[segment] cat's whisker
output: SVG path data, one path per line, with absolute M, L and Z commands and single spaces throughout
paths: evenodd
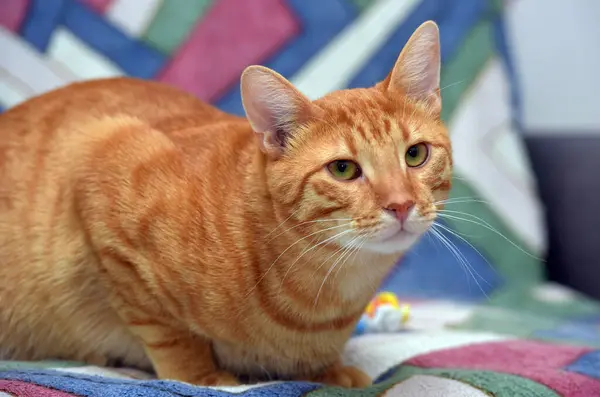
M 265 238 L 272 234 L 290 219 L 297 213 L 301 210 L 300 208 L 294 211 L 283 221 L 276 227 L 270 232 L 265 236 Z
M 313 271 L 312 276 L 313 278 L 317 272 L 333 257 L 337 254 L 339 253 L 346 248 L 347 244 L 343 244 L 339 249 L 334 252 L 329 256 Z
M 336 219 L 321 219 L 309 221 L 305 221 L 287 229 L 268 240 L 267 243 L 271 242 L 271 241 L 280 236 L 294 229 L 308 224 L 319 223 L 328 222 L 351 221 L 354 219 L 350 218 L 338 218 Z
M 540 261 L 544 261 L 543 259 L 536 256 L 527 251 L 511 240 L 502 233 L 488 223 L 482 219 L 473 215 L 465 213 L 462 213 L 463 215 L 470 216 L 479 220 L 479 221 L 471 219 L 463 218 L 455 215 L 451 215 L 444 212 L 438 211 L 438 216 L 448 219 L 466 222 L 478 225 L 496 234 L 501 237 L 519 251 L 533 259 Z
M 332 240 L 348 233 L 352 231 L 351 230 L 347 230 L 339 233 L 315 245 L 311 246 L 307 249 L 305 248 L 298 257 L 288 268 L 281 281 L 280 288 L 281 289 L 283 285 L 285 279 L 288 274 L 293 267 L 306 253 L 311 251 L 316 248 L 323 245 Z
M 259 366 L 263 372 L 264 373 L 266 374 L 269 382 L 273 381 L 273 378 L 266 368 L 265 369 L 264 365 L 259 364 Z
M 424 98 L 428 98 L 431 96 L 436 95 L 440 95 L 442 91 L 446 89 L 465 82 L 467 80 L 462 80 L 452 83 L 451 83 L 443 87 L 436 91 L 431 92 Z M 415 107 L 408 121 L 409 124 L 419 108 Z M 404 104 L 403 117 L 402 115 L 403 119 L 405 115 L 404 111 L 406 106 L 406 99 Z M 432 113 L 433 109 L 430 109 L 428 113 Z M 409 85 L 409 89 L 410 91 L 410 87 Z
M 477 279 L 473 273 L 470 266 L 468 262 L 464 256 L 452 242 L 439 231 L 432 227 L 431 231 L 438 239 L 452 254 L 460 265 L 473 279 L 481 291 L 488 300 L 490 298 L 479 283 Z
M 363 233 L 362 238 L 359 242 L 355 244 L 355 248 L 349 255 L 342 265 L 339 266 L 337 271 L 336 272 L 333 277 L 333 281 L 335 284 L 335 279 L 342 269 L 347 260 L 353 255 L 355 255 L 356 256 L 362 247 L 368 240 L 372 235 L 374 233 Z
M 477 199 L 473 197 L 458 197 L 456 198 L 451 198 L 444 200 L 437 201 L 432 203 L 434 205 L 448 204 L 465 203 L 469 203 L 471 202 L 487 204 L 489 205 L 489 202 L 485 201 L 486 200 Z
M 456 214 L 465 216 L 470 217 L 481 222 L 485 225 L 492 228 L 491 224 L 482 218 L 472 214 L 462 211 L 443 209 L 441 209 L 437 211 L 441 214 Z
M 452 83 L 451 83 L 441 88 L 440 89 L 439 91 L 440 93 L 446 89 L 463 83 L 467 80 L 465 79 L 459 81 Z
M 297 240 L 286 248 L 273 262 L 259 279 L 255 285 L 247 292 L 246 298 L 249 297 L 254 290 L 266 276 L 273 267 L 282 256 L 290 249 L 297 244 L 306 239 L 312 236 L 332 230 L 337 228 L 346 227 L 350 225 L 350 223 L 345 223 L 347 224 L 338 225 L 321 230 L 312 233 Z
M 316 308 L 319 297 L 324 286 L 328 278 L 332 272 L 340 262 L 347 254 L 349 252 L 355 247 L 351 245 L 353 242 L 361 237 L 361 235 L 358 235 L 344 245 L 344 249 L 342 253 L 338 257 L 335 262 L 331 265 L 324 278 L 317 292 L 314 303 L 314 307 Z
M 472 248 L 486 263 L 497 275 L 497 273 L 495 269 L 489 262 L 485 256 L 472 244 L 468 240 L 461 236 L 455 231 L 448 227 L 444 225 L 434 222 L 433 227 L 437 227 L 442 229 L 448 233 L 449 233 L 462 241 Z M 477 273 L 476 269 L 472 268 L 475 272 L 479 276 L 490 286 L 491 286 L 486 280 Z

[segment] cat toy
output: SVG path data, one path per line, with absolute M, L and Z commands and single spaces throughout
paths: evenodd
M 381 292 L 369 303 L 363 315 L 358 323 L 355 331 L 355 335 L 360 335 L 368 333 L 376 333 L 397 332 L 403 329 L 410 318 L 410 305 L 406 303 L 401 303 L 398 299 L 396 295 L 390 292 Z

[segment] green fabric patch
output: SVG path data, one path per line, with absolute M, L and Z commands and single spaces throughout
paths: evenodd
M 411 366 L 400 366 L 397 371 L 387 380 L 363 389 L 347 389 L 335 387 L 326 387 L 310 392 L 305 396 L 318 397 L 331 397 L 354 396 L 359 397 L 380 396 L 393 387 L 415 375 L 425 375 L 436 376 L 456 380 L 470 385 L 495 397 L 559 397 L 556 393 L 545 386 L 531 380 L 514 375 L 487 371 L 459 370 L 450 369 L 422 368 Z
M 462 203 L 448 204 L 446 210 L 459 211 L 472 215 L 450 214 L 469 219 L 465 221 L 447 219 L 453 230 L 473 244 L 500 273 L 508 284 L 529 285 L 543 280 L 543 271 L 540 261 L 524 253 L 493 230 L 496 230 L 518 246 L 526 250 L 519 237 L 512 232 L 492 208 L 484 203 L 471 201 Z M 492 0 L 488 15 L 471 30 L 452 59 L 442 69 L 441 82 L 443 102 L 442 119 L 446 122 L 450 121 L 459 105 L 489 61 L 495 56 L 495 44 L 492 19 L 497 17 L 501 8 Z M 450 198 L 466 198 L 476 201 L 480 196 L 471 185 L 459 177 L 454 179 Z M 488 227 L 477 225 L 481 221 L 473 217 L 479 217 L 489 224 Z
M 544 331 L 553 331 L 573 318 L 578 316 L 597 315 L 600 311 L 599 304 L 585 299 L 562 304 L 545 302 L 535 299 L 530 292 L 524 292 L 509 288 L 498 293 L 484 306 L 476 307 L 470 317 L 463 322 L 447 327 L 454 329 L 461 329 L 473 331 L 483 331 L 503 334 L 526 339 L 534 339 L 583 346 L 600 347 L 600 342 L 587 339 L 577 339 L 576 333 L 571 337 L 561 335 L 553 336 L 554 332 L 544 333 Z
M 12 370 L 31 369 L 44 369 L 61 368 L 82 367 L 87 365 L 81 362 L 70 361 L 46 360 L 44 361 L 0 361 L 0 371 Z
M 461 203 L 447 204 L 446 210 L 465 212 L 471 216 L 454 213 L 449 215 L 468 219 L 463 221 L 459 220 L 446 219 L 454 231 L 467 240 L 484 255 L 489 262 L 502 276 L 509 285 L 529 285 L 543 281 L 543 270 L 541 261 L 526 254 L 521 250 L 527 250 L 520 238 L 509 228 L 490 206 L 481 202 L 470 201 Z M 492 21 L 503 8 L 496 0 L 490 0 L 488 15 L 471 30 L 452 59 L 442 69 L 441 82 L 443 102 L 442 119 L 448 123 L 452 118 L 456 110 L 487 64 L 495 55 L 495 43 Z M 471 200 L 477 200 L 479 196 L 474 187 L 459 176 L 454 178 L 450 198 L 467 198 Z M 488 226 L 477 225 L 482 221 L 474 217 L 481 218 Z M 518 248 L 507 240 L 512 241 Z
M 373 5 L 374 2 L 371 0 L 351 0 L 352 3 L 356 6 L 360 13 L 364 11 L 372 5 Z
M 473 314 L 467 319 L 461 323 L 447 327 L 454 329 L 463 329 L 475 331 L 483 331 L 514 336 L 524 338 L 529 338 L 536 332 L 541 330 L 552 329 L 560 323 L 559 319 L 551 317 L 540 316 L 496 307 L 481 306 L 474 309 Z
M 163 1 L 150 25 L 142 37 L 143 40 L 160 51 L 168 55 L 175 51 L 188 36 L 201 17 L 212 3 L 212 0 L 171 0 L 167 1 Z
M 529 379 L 514 375 L 496 372 L 452 369 L 422 368 L 411 366 L 401 366 L 393 377 L 396 382 L 407 379 L 414 375 L 427 375 L 438 376 L 463 382 L 471 385 L 495 397 L 559 397 L 555 392 L 543 385 Z
M 600 303 L 584 296 L 572 290 L 573 299 L 555 302 L 551 301 L 543 301 L 535 296 L 533 287 L 531 288 L 504 290 L 493 296 L 489 303 L 490 305 L 494 306 L 517 309 L 527 315 L 551 316 L 564 320 L 600 314 Z
M 378 383 L 366 388 L 358 389 L 350 389 L 338 387 L 333 387 L 327 386 L 308 393 L 304 396 L 319 397 L 363 397 L 380 396 L 392 387 L 396 385 L 399 381 L 395 376 L 385 381 Z
M 482 253 L 493 267 L 500 273 L 507 285 L 511 285 L 517 288 L 539 283 L 543 280 L 543 269 L 541 260 L 526 254 L 527 250 L 520 239 L 486 203 L 476 201 L 480 196 L 469 183 L 459 177 L 453 179 L 453 185 L 449 198 L 467 198 L 468 202 L 453 203 L 446 205 L 447 210 L 462 212 L 471 215 L 463 215 L 456 213 L 448 214 L 466 219 L 464 221 L 444 218 L 461 237 L 465 238 Z M 485 222 L 487 226 L 481 226 Z
M 486 19 L 478 23 L 470 32 L 464 40 L 456 54 L 442 67 L 441 78 L 441 90 L 443 101 L 442 112 L 441 117 L 445 122 L 449 122 L 458 105 L 483 69 L 486 63 L 491 59 L 495 52 L 495 46 L 491 21 Z

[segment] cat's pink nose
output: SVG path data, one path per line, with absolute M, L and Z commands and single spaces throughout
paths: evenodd
M 414 206 L 414 201 L 408 200 L 400 203 L 392 203 L 386 207 L 386 210 L 390 211 L 399 221 L 403 223 L 407 218 L 410 211 Z

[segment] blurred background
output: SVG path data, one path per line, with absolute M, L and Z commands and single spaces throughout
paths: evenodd
M 239 74 L 249 64 L 267 65 L 287 77 L 312 99 L 333 90 L 372 85 L 386 76 L 407 39 L 417 26 L 430 18 L 440 25 L 443 62 L 442 80 L 443 117 L 450 127 L 454 148 L 456 174 L 451 200 L 438 228 L 428 235 L 395 270 L 383 288 L 418 299 L 450 299 L 490 303 L 506 307 L 510 303 L 539 308 L 539 300 L 571 299 L 576 293 L 561 284 L 600 299 L 600 216 L 596 205 L 600 188 L 600 113 L 596 98 L 600 85 L 597 74 L 600 69 L 600 1 L 593 0 L 211 0 L 1 0 L 0 5 L 0 106 L 4 111 L 30 97 L 77 80 L 126 75 L 171 83 L 226 111 L 243 115 L 239 94 Z M 585 315 L 593 303 L 578 295 L 578 310 Z

